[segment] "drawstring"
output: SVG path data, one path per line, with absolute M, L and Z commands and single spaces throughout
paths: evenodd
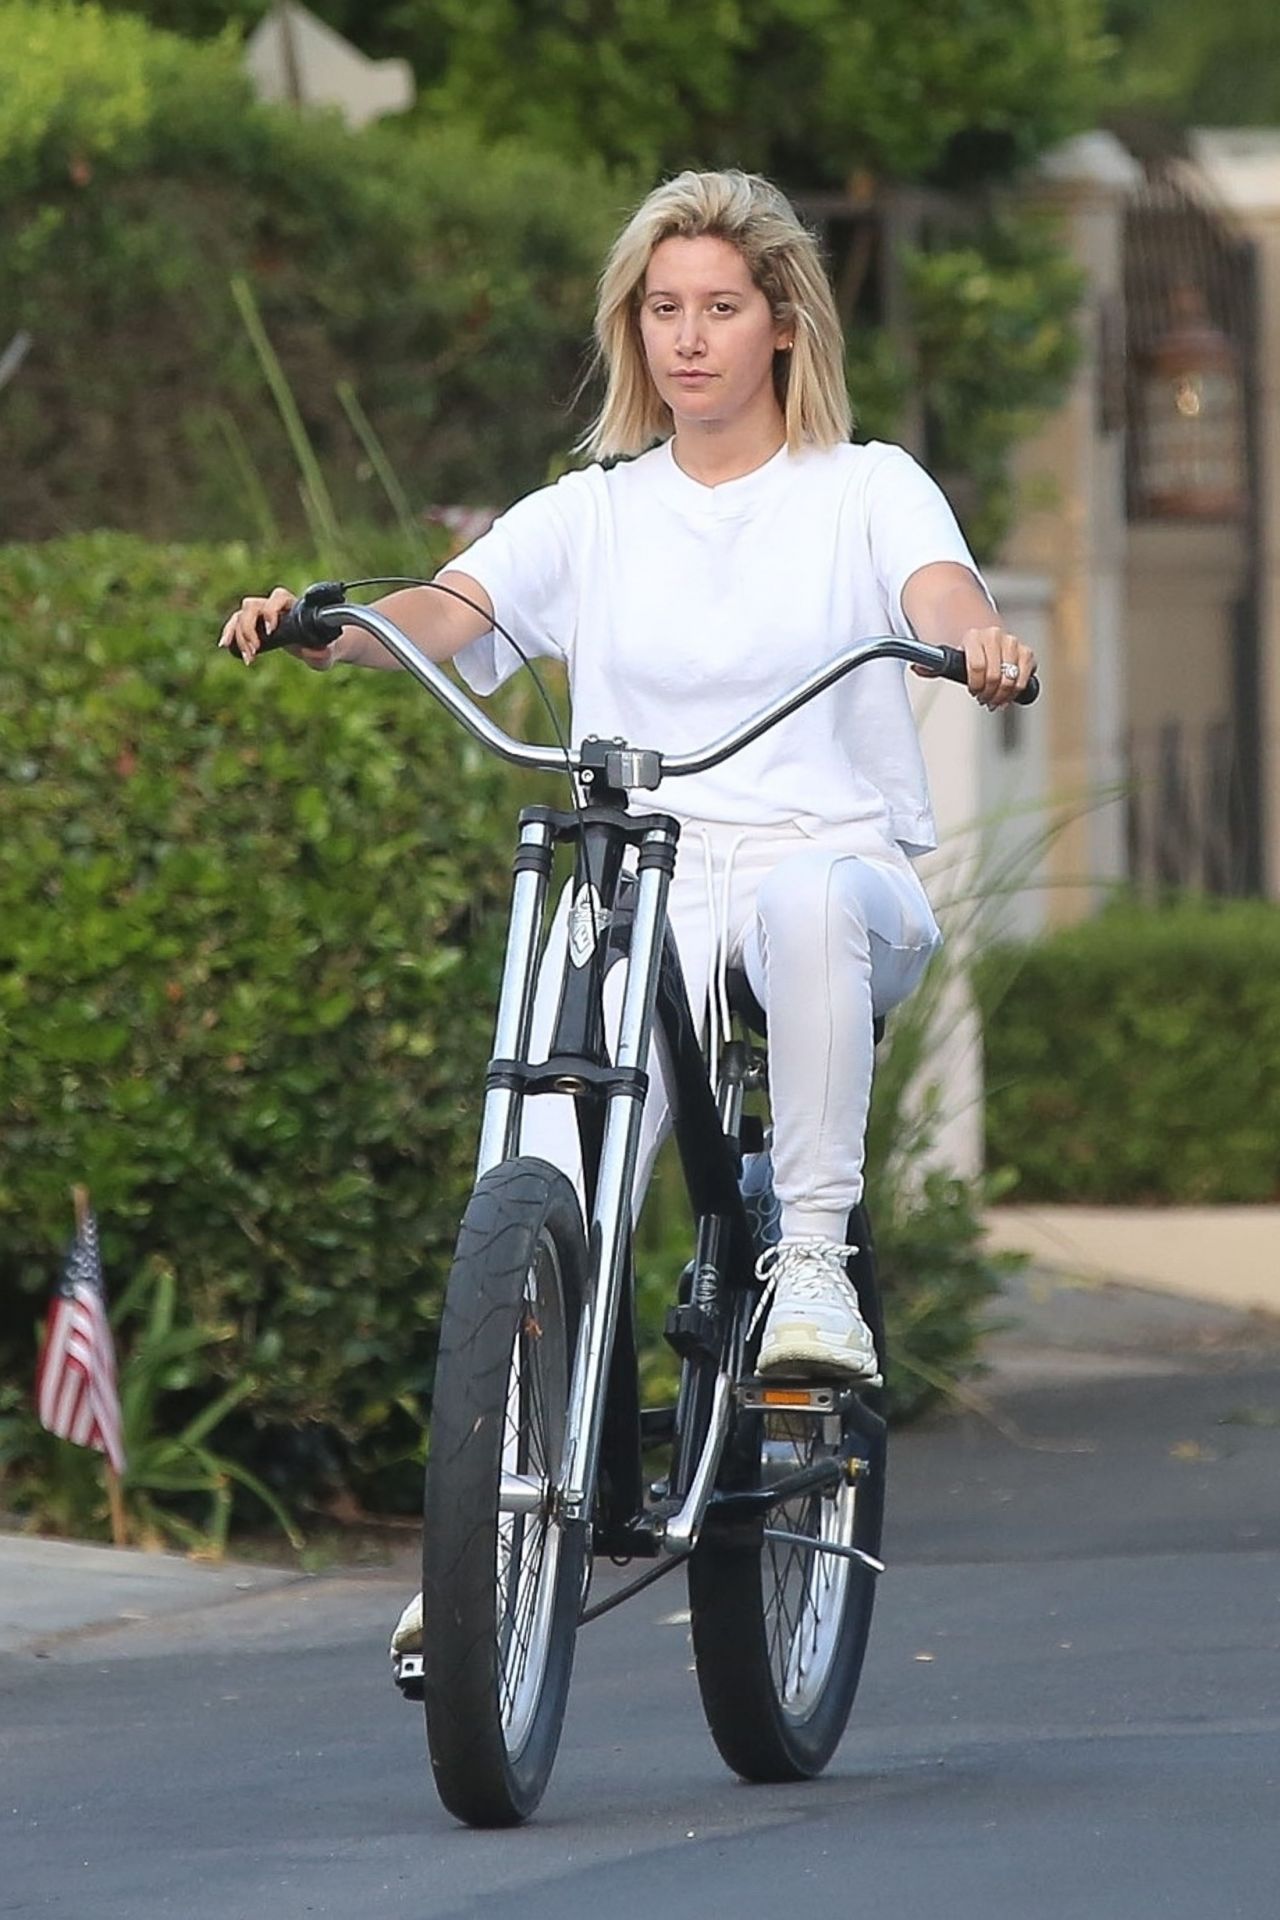
M 711 836 L 703 822 L 694 822 L 693 828 L 702 846 L 710 941 L 710 977 L 708 983 L 708 1071 L 714 1086 L 722 1041 L 727 1042 L 731 1029 L 731 1016 L 727 980 L 730 958 L 730 923 L 732 874 L 737 851 L 750 836 L 748 831 L 739 831 L 727 847 L 720 898 L 717 903 Z
M 727 978 L 730 960 L 729 950 L 732 871 L 737 852 L 749 835 L 740 831 L 731 842 L 726 854 L 723 878 L 718 963 L 715 975 L 715 986 L 719 997 L 723 1037 L 727 1042 L 731 1029 L 731 1011 L 729 1002 Z
M 708 1068 L 713 1081 L 719 1052 L 718 1003 L 714 985 L 717 958 L 718 932 L 715 909 L 714 866 L 709 833 L 702 823 L 696 823 L 694 828 L 702 846 L 707 909 L 711 942 L 710 955 L 711 973 L 708 997 L 708 1035 L 707 1052 Z

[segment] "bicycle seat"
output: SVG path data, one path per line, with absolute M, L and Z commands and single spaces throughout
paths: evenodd
M 726 980 L 729 1003 L 732 1010 L 750 1031 L 767 1038 L 767 1023 L 765 1013 L 754 993 L 743 968 L 732 968 L 727 969 Z M 886 1024 L 884 1017 L 877 1017 L 873 1024 L 874 1043 L 878 1046 L 884 1036 Z

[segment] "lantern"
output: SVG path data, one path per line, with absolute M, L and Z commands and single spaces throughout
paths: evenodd
M 1174 290 L 1174 323 L 1142 354 L 1139 371 L 1139 491 L 1144 512 L 1155 517 L 1226 521 L 1240 516 L 1244 506 L 1244 450 L 1240 368 L 1237 354 L 1229 338 L 1210 321 L 1198 290 L 1185 285 Z

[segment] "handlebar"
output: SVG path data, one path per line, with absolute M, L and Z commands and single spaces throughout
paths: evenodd
M 301 646 L 312 649 L 322 649 L 336 639 L 344 622 L 332 622 L 327 611 L 345 602 L 346 588 L 342 582 L 322 581 L 309 586 L 269 633 L 260 616 L 257 625 L 260 653 L 291 646 Z
M 344 626 L 355 625 L 370 634 L 482 744 L 507 761 L 533 771 L 596 770 L 602 764 L 599 743 L 587 742 L 597 750 L 547 748 L 511 738 L 458 689 L 439 665 L 374 607 L 345 602 L 345 587 L 339 582 L 318 582 L 307 589 L 260 644 L 263 652 L 294 644 L 313 649 L 330 645 Z M 603 744 L 606 785 L 620 790 L 656 788 L 664 778 L 700 773 L 718 765 L 862 664 L 885 657 L 921 666 L 943 679 L 967 686 L 967 664 L 962 650 L 892 635 L 862 642 L 819 669 L 787 693 L 698 752 L 669 756 L 652 749 L 633 748 L 623 741 Z M 1029 706 L 1040 696 L 1040 682 L 1034 675 L 1016 701 Z

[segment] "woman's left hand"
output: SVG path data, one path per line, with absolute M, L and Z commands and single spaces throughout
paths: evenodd
M 982 707 L 994 710 L 1010 704 L 1026 686 L 1036 667 L 1036 658 L 1031 649 L 998 626 L 967 630 L 958 643 L 967 658 L 969 690 Z

